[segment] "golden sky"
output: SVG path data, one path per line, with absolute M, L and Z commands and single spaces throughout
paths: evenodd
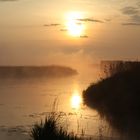
M 103 59 L 119 59 L 135 60 L 140 58 L 140 0 L 0 0 L 0 65 L 40 65 L 57 64 L 74 66 L 87 64 L 88 65 L 95 63 Z

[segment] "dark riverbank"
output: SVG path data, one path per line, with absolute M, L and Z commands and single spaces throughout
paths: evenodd
M 102 117 L 106 119 L 113 128 L 122 134 L 126 134 L 130 136 L 140 138 L 140 133 L 139 135 L 140 129 L 140 108 L 139 110 L 140 104 L 140 66 L 135 67 L 115 74 L 107 78 L 103 79 L 96 83 L 89 86 L 83 93 L 84 103 L 90 107 L 96 109 Z

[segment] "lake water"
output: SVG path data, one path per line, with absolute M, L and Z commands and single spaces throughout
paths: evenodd
M 52 78 L 46 79 L 48 78 L 42 79 L 14 79 L 0 80 L 0 140 L 27 140 L 30 138 L 29 133 L 33 124 L 41 121 L 39 120 L 44 119 L 47 114 L 52 111 L 54 101 L 56 101 L 56 107 L 55 111 L 59 113 L 63 116 L 62 123 L 65 123 L 64 127 L 67 127 L 69 131 L 73 131 L 77 133 L 81 133 L 81 130 L 84 129 L 86 135 L 90 136 L 98 136 L 100 132 L 99 131 L 102 126 L 102 122 L 99 118 L 98 113 L 94 110 L 89 108 L 81 103 L 80 97 L 83 90 L 87 88 L 89 84 L 97 80 L 97 75 L 88 76 L 86 75 L 80 75 L 67 78 Z M 74 101 L 80 100 L 78 104 Z

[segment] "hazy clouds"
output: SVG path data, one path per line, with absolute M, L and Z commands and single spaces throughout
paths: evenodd
M 139 13 L 139 9 L 136 7 L 132 7 L 128 6 L 130 7 L 125 7 L 122 9 L 121 9 L 123 14 L 130 15 L 134 15 Z
M 103 23 L 103 21 L 91 18 L 80 18 L 82 19 L 77 19 L 77 20 L 85 22 L 96 22 Z
M 75 65 L 96 62 L 96 60 L 107 59 L 112 59 L 135 58 L 140 57 L 140 46 L 139 48 L 140 40 L 139 38 L 140 34 L 140 4 L 139 0 L 126 0 L 128 1 L 120 0 L 75 0 L 77 1 L 69 0 L 60 0 L 59 2 L 56 0 L 41 0 L 43 1 L 35 0 L 0 0 L 0 65 L 5 64 L 40 64 L 44 65 L 49 64 L 62 64 Z M 84 15 L 80 17 L 76 17 L 75 22 L 76 26 L 85 26 L 84 33 L 83 33 L 77 37 L 70 35 L 69 30 L 67 26 L 67 16 L 66 18 L 68 12 L 75 12 L 72 10 L 77 10 L 76 12 L 80 12 Z M 64 3 L 59 4 L 60 1 Z
M 140 25 L 140 7 L 139 3 L 135 6 L 128 6 L 121 9 L 122 14 L 126 15 L 128 18 L 128 22 L 123 23 L 122 25 L 137 25 L 135 26 Z
M 134 26 L 132 25 L 136 26 L 140 26 L 140 23 L 122 23 L 122 25 L 127 25 L 125 26 L 129 25 L 132 26 L 130 25 Z
M 51 24 L 44 24 L 45 27 L 57 26 L 62 25 L 57 23 L 53 23 Z

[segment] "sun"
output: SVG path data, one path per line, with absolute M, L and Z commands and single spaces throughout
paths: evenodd
M 67 16 L 66 27 L 69 34 L 70 35 L 74 37 L 79 37 L 83 35 L 85 30 L 85 25 L 82 23 L 78 21 L 78 19 L 82 19 L 83 17 L 82 13 L 78 12 L 70 12 L 72 13 L 68 13 Z
M 82 99 L 80 95 L 76 89 L 73 93 L 73 94 L 71 98 L 71 105 L 73 109 L 79 109 L 81 105 L 82 101 Z

